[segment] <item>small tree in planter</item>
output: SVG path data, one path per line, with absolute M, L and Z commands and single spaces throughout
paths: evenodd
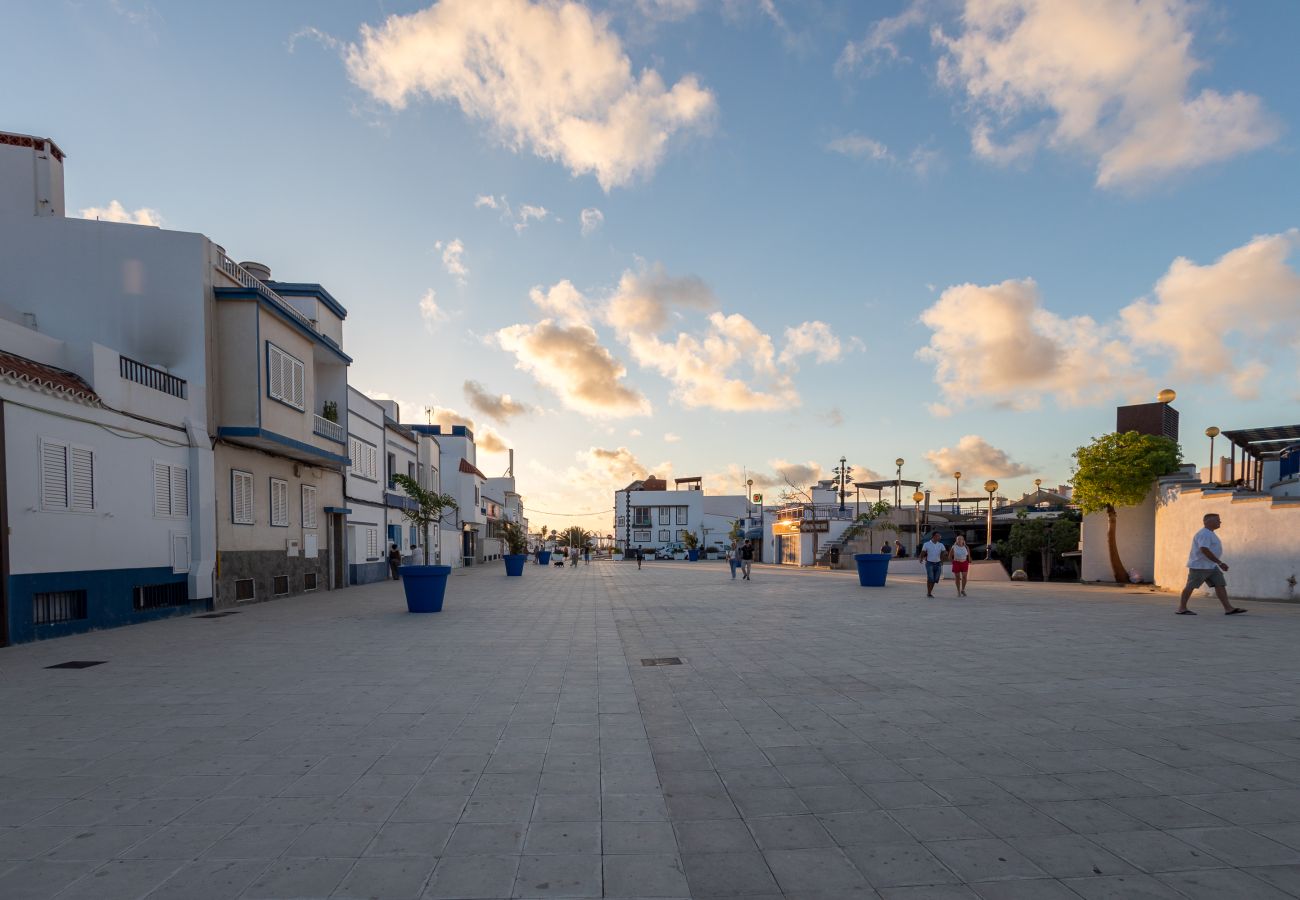
M 507 553 L 503 557 L 506 570 L 508 576 L 521 576 L 527 561 L 527 534 L 520 523 L 507 520 L 499 525 L 499 535 L 506 545 Z
M 883 518 L 888 516 L 892 508 L 887 501 L 880 500 L 869 505 L 860 513 L 851 529 L 859 533 L 864 529 L 868 532 L 868 544 L 870 552 L 854 555 L 861 586 L 884 586 L 887 576 L 889 561 L 892 554 L 881 554 L 874 551 L 874 531 L 877 527 L 884 531 L 897 530 L 897 526 L 891 522 L 879 522 Z
M 428 564 L 432 546 L 430 539 L 430 525 L 440 525 L 446 512 L 459 509 L 458 504 L 451 495 L 438 493 L 424 488 L 414 479 L 402 474 L 395 474 L 392 479 L 416 504 L 415 508 L 402 510 L 404 516 L 419 529 L 423 537 L 426 565 L 399 567 L 409 612 L 441 612 L 447 580 L 451 570 L 450 566 Z
M 686 549 L 687 555 L 690 561 L 698 561 L 699 556 L 699 552 L 698 548 L 699 542 L 698 536 L 693 532 L 687 531 L 684 536 L 683 543 Z

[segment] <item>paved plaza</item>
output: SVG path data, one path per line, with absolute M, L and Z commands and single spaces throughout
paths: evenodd
M 1300 728 L 1297 683 L 1300 606 L 1252 603 L 1249 616 L 1222 617 L 1214 600 L 1193 600 L 1200 617 L 1174 617 L 1175 598 L 1136 589 L 977 583 L 961 601 L 946 580 L 930 601 L 910 561 L 885 589 L 860 589 L 851 575 L 756 567 L 753 583 L 730 580 L 722 563 L 597 563 L 574 570 L 530 566 L 521 580 L 491 566 L 452 578 L 444 614 L 409 616 L 393 582 L 255 605 L 223 618 L 182 618 L 0 650 L 0 895 L 7 900 L 338 898 L 682 897 L 1051 900 L 1055 898 L 1279 898 L 1300 896 Z M 87 669 L 46 669 L 72 659 L 106 661 Z M 670 657 L 682 665 L 644 666 L 642 660 Z

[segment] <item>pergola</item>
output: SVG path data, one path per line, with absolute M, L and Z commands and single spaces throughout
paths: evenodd
M 1232 446 L 1229 482 L 1237 482 L 1237 449 L 1241 449 L 1243 471 L 1240 480 L 1242 486 L 1257 491 L 1263 490 L 1262 460 L 1277 458 L 1283 450 L 1296 443 L 1300 443 L 1300 425 L 1292 425 L 1230 430 L 1221 431 L 1221 435 L 1229 440 Z
M 900 495 L 903 486 L 909 486 L 918 489 L 924 482 L 898 479 L 887 479 L 878 481 L 858 482 L 853 482 L 853 486 L 858 489 L 877 490 L 878 494 L 878 501 L 882 498 L 883 490 L 887 488 L 896 488 Z M 898 505 L 902 505 L 900 500 Z

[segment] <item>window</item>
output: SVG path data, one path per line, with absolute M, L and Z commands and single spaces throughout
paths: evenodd
M 355 437 L 349 437 L 349 454 L 351 461 L 351 470 L 353 475 L 371 480 L 377 480 L 377 448 Z
M 379 533 L 377 527 L 370 527 L 366 529 L 366 555 L 367 559 L 372 561 L 379 558 Z
M 270 397 L 301 410 L 305 410 L 305 372 L 303 362 L 290 355 L 269 341 L 267 345 L 268 392 Z
M 289 594 L 289 575 L 278 575 L 273 577 L 273 596 L 282 596 Z
M 633 526 L 647 527 L 651 525 L 651 507 L 633 507 Z
M 287 481 L 275 478 L 270 478 L 270 525 L 278 527 L 287 527 L 289 523 L 288 504 L 288 485 Z
M 235 581 L 235 597 L 236 601 L 250 601 L 255 599 L 255 580 L 251 578 L 241 579 Z
M 481 502 L 480 489 L 478 485 L 475 485 L 474 491 L 474 495 L 475 499 L 474 502 L 475 506 L 479 506 Z
M 182 581 L 140 586 L 134 587 L 133 608 L 137 611 L 141 611 L 153 609 L 186 605 L 189 601 L 187 583 Z
M 680 542 L 684 542 L 686 538 L 687 530 L 683 529 L 678 529 L 676 540 Z
M 301 520 L 303 528 L 317 528 L 317 487 L 302 484 L 301 489 Z
M 632 539 L 637 542 L 649 542 L 651 539 L 651 531 L 648 530 L 634 531 Z
M 304 591 L 316 591 L 318 584 L 318 578 L 317 573 L 311 572 L 303 574 L 304 586 Z
M 154 516 L 159 517 L 187 518 L 189 514 L 188 483 L 188 472 L 186 467 L 174 465 L 165 462 L 153 461 Z
M 659 532 L 659 542 L 666 545 L 671 539 L 671 533 L 669 529 L 661 529 Z
M 254 524 L 253 487 L 253 473 L 237 470 L 232 470 L 231 494 L 232 498 L 232 523 L 237 524 Z
M 688 524 L 688 507 L 684 506 L 678 506 L 676 509 L 676 524 L 681 525 Z
M 659 525 L 664 525 L 671 524 L 671 507 L 659 507 L 658 512 Z
M 83 590 L 74 590 L 33 594 L 32 616 L 34 625 L 50 624 L 80 620 L 87 618 L 87 592 Z
M 412 461 L 408 461 L 407 468 L 407 476 L 418 483 L 419 483 L 417 476 L 416 463 Z
M 386 480 L 391 485 L 396 472 L 396 456 L 392 453 L 388 453 L 386 459 L 387 464 L 386 471 Z
M 414 548 L 419 546 L 419 537 L 417 529 L 415 525 L 409 525 L 408 528 L 409 546 Z
M 40 460 L 41 510 L 53 511 L 91 512 L 95 509 L 94 468 L 94 452 L 90 449 L 61 442 L 42 439 Z
M 621 515 L 617 517 L 617 524 L 619 527 L 623 527 L 626 521 L 626 517 Z

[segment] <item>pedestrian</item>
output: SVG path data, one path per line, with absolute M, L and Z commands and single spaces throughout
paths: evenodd
M 892 556 L 892 549 L 887 541 L 882 544 L 880 552 L 883 555 Z
M 583 555 L 584 565 L 589 565 L 591 557 L 591 551 L 589 546 L 584 546 L 583 551 Z
M 1188 578 L 1180 597 L 1180 602 L 1176 614 L 1183 615 L 1197 615 L 1187 607 L 1191 593 L 1203 584 L 1208 584 L 1213 587 L 1226 615 L 1246 613 L 1246 609 L 1232 606 L 1228 598 L 1224 574 L 1230 567 L 1220 559 L 1223 552 L 1222 543 L 1215 533 L 1222 526 L 1219 514 L 1209 513 L 1203 517 L 1203 527 L 1193 536 L 1188 562 Z
M 921 558 L 924 564 L 927 578 L 927 597 L 933 597 L 933 589 L 942 578 L 942 563 L 947 549 L 940 539 L 939 531 L 933 531 L 929 541 L 922 545 L 920 549 Z
M 401 554 L 396 543 L 390 543 L 390 549 L 387 556 L 391 579 L 396 580 L 400 579 L 398 571 L 402 561 Z
M 899 540 L 894 541 L 894 556 L 901 559 L 907 557 L 907 552 Z
M 740 551 L 741 564 L 743 573 L 743 580 L 751 580 L 751 572 L 754 549 L 751 540 L 746 540 Z
M 579 552 L 576 546 L 571 546 L 568 551 L 569 563 L 570 567 L 576 567 L 578 562 Z
M 732 580 L 736 579 L 736 571 L 740 563 L 739 547 L 733 542 L 728 549 L 727 556 Z
M 952 570 L 958 594 L 962 597 L 966 596 L 966 589 L 969 572 L 970 550 L 963 535 L 958 535 L 950 551 L 952 562 Z
M 635 556 L 637 563 L 637 567 L 638 571 L 642 569 L 643 557 L 644 557 L 643 548 L 639 547 L 635 551 Z

